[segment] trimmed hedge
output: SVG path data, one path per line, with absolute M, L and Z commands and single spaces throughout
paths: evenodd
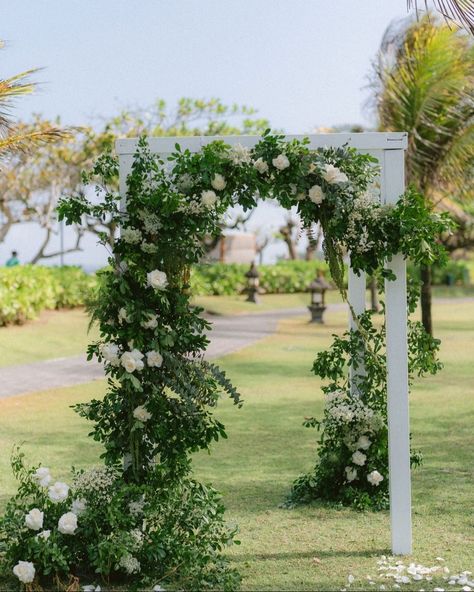
M 321 269 L 326 272 L 325 276 L 329 278 L 328 266 L 324 261 L 287 261 L 279 262 L 273 265 L 261 265 L 257 267 L 260 274 L 260 285 L 263 292 L 272 294 L 304 292 L 315 277 L 317 270 Z M 246 287 L 245 273 L 250 269 L 248 264 L 236 264 L 214 263 L 212 264 L 201 264 L 194 267 L 191 276 L 191 288 L 194 295 L 233 295 L 242 293 Z
M 0 326 L 11 324 L 23 324 L 26 320 L 35 318 L 42 310 L 49 309 L 70 308 L 83 305 L 88 295 L 96 284 L 95 276 L 88 275 L 80 267 L 47 267 L 27 265 L 0 269 Z

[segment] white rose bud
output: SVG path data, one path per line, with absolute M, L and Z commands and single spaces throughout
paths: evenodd
M 349 180 L 346 174 L 344 173 L 338 168 L 331 164 L 325 164 L 325 171 L 323 174 L 323 178 L 327 183 L 331 184 L 335 184 L 347 182 Z
M 48 540 L 51 534 L 51 530 L 43 530 L 42 532 L 37 535 L 36 534 L 36 539 L 39 539 Z
M 319 185 L 315 185 L 310 188 L 310 189 L 308 193 L 311 201 L 316 204 L 320 204 L 323 200 L 325 196 L 325 195 L 322 189 Z
M 13 570 L 13 574 L 23 583 L 28 584 L 33 582 L 35 575 L 35 569 L 33 563 L 24 561 L 19 561 L 17 565 L 14 566 Z
M 60 533 L 67 535 L 74 535 L 78 525 L 77 520 L 77 516 L 72 512 L 67 512 L 60 517 L 58 523 L 58 529 Z
M 346 479 L 349 483 L 350 482 L 354 481 L 357 477 L 357 470 L 354 468 L 349 466 L 345 468 Z
M 40 530 L 43 526 L 44 513 L 37 508 L 33 508 L 25 517 L 25 523 L 28 528 L 32 530 Z
M 137 406 L 133 412 L 133 416 L 138 420 L 144 423 L 149 420 L 152 416 L 145 407 L 146 406 Z
M 357 451 L 353 453 L 352 458 L 353 463 L 359 466 L 363 466 L 365 464 L 367 456 L 358 450 Z
M 286 155 L 282 154 L 280 154 L 276 157 L 272 161 L 273 166 L 279 170 L 283 170 L 289 167 L 290 165 L 289 159 L 288 159 Z
M 62 482 L 56 482 L 55 484 L 49 487 L 48 493 L 49 499 L 55 503 L 58 503 L 63 501 L 68 497 L 69 489 L 68 485 Z
M 226 182 L 224 177 L 220 174 L 216 173 L 213 178 L 211 182 L 212 187 L 216 190 L 219 191 L 223 190 L 226 186 Z
M 161 366 L 163 362 L 163 358 L 159 352 L 155 351 L 150 351 L 146 353 L 148 366 L 155 367 L 161 367 Z
M 156 315 L 152 315 L 147 317 L 147 320 L 143 321 L 141 324 L 142 328 L 147 329 L 155 329 L 158 325 L 158 318 Z
M 153 270 L 147 274 L 147 282 L 148 286 L 153 288 L 156 290 L 164 290 L 168 286 L 168 282 L 167 277 L 165 272 L 157 270 Z
M 262 174 L 264 174 L 268 172 L 269 168 L 268 163 L 264 161 L 262 157 L 259 157 L 254 163 L 253 165 L 258 172 Z
M 379 485 L 383 480 L 384 479 L 382 475 L 376 470 L 373 471 L 367 475 L 367 479 L 370 484 L 374 486 L 379 486 Z
M 204 206 L 210 208 L 214 206 L 217 201 L 217 196 L 215 192 L 211 190 L 206 190 L 208 191 L 203 191 L 201 195 L 201 201 Z
M 35 472 L 32 477 L 36 482 L 36 483 L 42 487 L 44 487 L 48 486 L 51 481 L 51 477 L 49 468 L 45 467 L 39 467 Z

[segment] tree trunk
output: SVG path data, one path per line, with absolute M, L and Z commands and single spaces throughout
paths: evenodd
M 371 310 L 375 312 L 379 312 L 379 306 L 377 290 L 377 282 L 375 276 L 372 275 L 369 280 L 369 285 L 371 300 Z
M 432 336 L 433 335 L 432 318 L 432 291 L 431 270 L 431 266 L 422 265 L 420 269 L 421 281 L 422 281 L 421 292 L 421 307 L 422 323 L 427 333 Z

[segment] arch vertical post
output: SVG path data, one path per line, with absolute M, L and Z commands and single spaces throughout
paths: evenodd
M 388 400 L 389 479 L 392 553 L 399 555 L 412 554 L 411 493 L 410 448 L 408 367 L 406 260 L 398 253 L 387 265 L 397 278 L 393 281 L 385 280 L 386 320 L 387 388 Z M 384 150 L 382 197 L 386 204 L 395 204 L 405 189 L 404 164 L 404 149 Z

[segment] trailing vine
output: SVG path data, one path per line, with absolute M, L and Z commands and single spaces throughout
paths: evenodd
M 152 583 L 178 589 L 235 589 L 240 578 L 221 555 L 224 546 L 235 542 L 236 529 L 226 527 L 217 493 L 192 479 L 191 454 L 226 436 L 225 426 L 212 415 L 221 395 L 229 396 L 238 408 L 243 402 L 224 372 L 204 359 L 210 325 L 191 303 L 190 268 L 203 257 L 202 237 L 220 234 L 220 219 L 231 205 L 254 208 L 258 199 L 276 199 L 284 208 L 296 207 L 306 228 L 319 221 L 325 234 L 325 253 L 334 280 L 344 297 L 344 255 L 349 251 L 355 272 L 380 270 L 381 277 L 394 279 L 384 263 L 399 251 L 417 263 L 430 263 L 444 256 L 435 238 L 447 225 L 447 219 L 426 209 L 423 198 L 410 188 L 394 206 L 380 204 L 377 160 L 350 147 L 310 150 L 309 140 L 288 140 L 267 131 L 252 149 L 215 140 L 194 153 L 177 146 L 166 161 L 150 152 L 145 138 L 140 139 L 128 183 L 125 209 L 120 195 L 109 189 L 118 172 L 117 160 L 108 153 L 100 158 L 85 181 L 96 186 L 97 199 L 90 200 L 83 194 L 61 199 L 58 216 L 69 224 L 80 223 L 84 214 L 114 221 L 121 230 L 88 310 L 99 325 L 100 339 L 88 347 L 88 357 L 102 361 L 109 384 L 105 397 L 74 406 L 78 414 L 92 422 L 91 436 L 103 445 L 104 468 L 74 476 L 73 485 L 51 484 L 49 470 L 43 467 L 27 469 L 18 456 L 13 463 L 21 484 L 19 493 L 10 503 L 0 529 L 7 550 L 2 565 L 25 583 L 51 581 L 51 576 L 66 581 L 92 570 L 106 578 L 121 578 L 135 586 Z M 365 364 L 367 372 L 360 384 L 362 396 L 350 402 L 359 409 L 342 430 L 329 420 L 329 407 L 322 422 L 308 420 L 308 424 L 321 426 L 320 457 L 313 478 L 304 482 L 316 496 L 343 501 L 360 500 L 363 494 L 377 501 L 386 486 L 346 477 L 348 437 L 366 437 L 379 471 L 386 467 L 385 376 L 374 369 L 384 365 L 384 329 L 374 329 L 369 312 L 358 319 L 361 329 L 336 339 L 330 351 L 317 357 L 313 371 L 332 382 L 323 389 L 334 406 L 352 396 L 346 375 L 346 364 Z M 411 372 L 438 369 L 433 353 L 437 346 L 412 327 L 416 346 L 410 347 Z M 55 545 L 55 557 L 23 521 L 33 511 L 30 522 L 45 527 Z M 307 486 L 295 486 L 293 499 L 309 498 Z M 357 426 L 361 416 L 372 422 L 363 433 Z M 329 443 L 339 446 L 338 456 L 331 455 Z M 424 343 L 424 361 L 415 350 Z M 54 525 L 58 517 L 68 527 Z M 107 236 L 101 236 L 101 243 L 107 247 Z

